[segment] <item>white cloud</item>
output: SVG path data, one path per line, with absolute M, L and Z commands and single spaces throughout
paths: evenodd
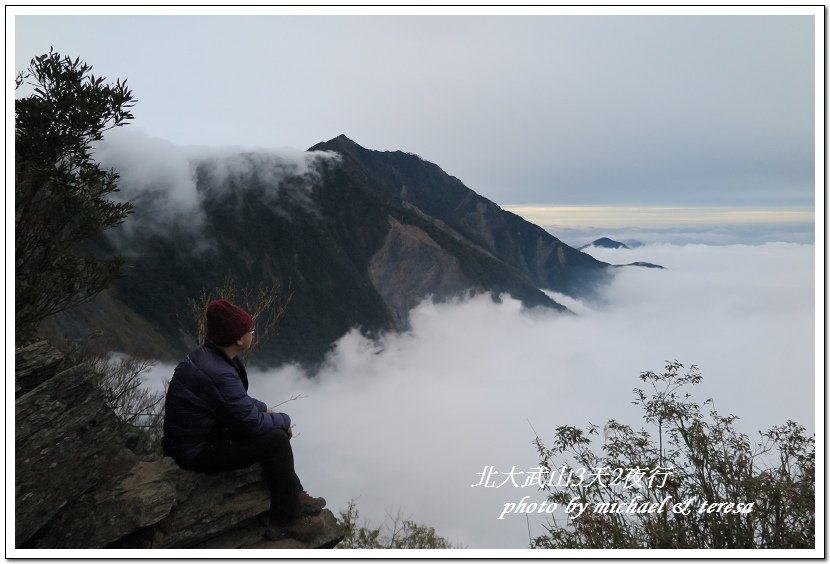
M 307 396 L 279 407 L 294 419 L 299 434 L 293 442 L 298 472 L 310 493 L 324 496 L 335 511 L 355 497 L 362 516 L 377 524 L 396 510 L 471 548 L 527 547 L 528 526 L 522 514 L 496 519 L 505 503 L 518 501 L 527 494 L 537 503 L 544 498 L 532 488 L 472 488 L 484 466 L 493 465 L 500 471 L 528 470 L 537 464 L 530 424 L 548 440 L 557 424 L 601 424 L 612 418 L 638 426 L 644 423 L 631 402 L 640 371 L 661 369 L 667 359 L 699 365 L 705 380 L 694 393 L 697 400 L 713 397 L 720 412 L 739 414 L 741 429 L 750 434 L 791 418 L 815 430 L 814 248 L 810 245 L 768 244 L 759 246 L 656 245 L 630 250 L 595 250 L 597 258 L 615 263 L 643 260 L 664 264 L 668 269 L 621 268 L 603 304 L 567 304 L 580 315 L 563 315 L 541 310 L 526 311 L 512 298 L 496 304 L 484 296 L 447 304 L 425 303 L 412 312 L 412 331 L 372 342 L 353 332 L 343 337 L 320 373 L 311 378 L 293 365 L 250 375 L 251 394 L 273 405 L 299 393 Z M 532 535 L 542 534 L 540 519 L 530 520 Z M 172 367 L 157 367 L 156 373 L 169 375 Z
M 129 127 L 112 130 L 95 147 L 94 157 L 105 167 L 115 169 L 120 175 L 118 199 L 135 203 L 134 212 L 118 230 L 107 232 L 121 243 L 133 237 L 156 232 L 169 233 L 172 225 L 191 233 L 197 233 L 204 221 L 203 204 L 205 193 L 197 188 L 196 167 L 205 163 L 204 173 L 211 179 L 210 185 L 214 188 L 228 189 L 231 185 L 238 190 L 249 190 L 253 180 L 266 188 L 262 202 L 274 205 L 280 190 L 289 190 L 293 198 L 309 202 L 307 190 L 316 173 L 316 164 L 323 159 L 338 158 L 334 152 L 308 152 L 290 148 L 274 149 L 253 149 L 234 147 L 179 146 L 164 140 L 152 137 L 139 128 Z M 289 177 L 304 179 L 300 185 L 287 188 L 283 181 Z
M 184 216 L 197 223 L 201 221 L 200 197 L 197 191 L 190 162 L 180 148 L 165 140 L 150 137 L 139 129 L 131 128 L 119 128 L 108 132 L 104 140 L 96 144 L 94 156 L 104 167 L 116 169 L 120 176 L 118 197 L 123 201 L 133 201 L 136 205 L 136 214 L 143 222 L 154 220 L 161 224 L 168 223 Z M 135 227 L 135 221 L 128 220 L 124 226 L 129 229 Z
M 313 380 L 291 367 L 252 377 L 252 394 L 274 401 L 301 392 L 309 397 L 283 406 L 295 419 L 300 434 L 295 442 L 297 468 L 311 492 L 329 497 L 331 507 L 343 507 L 349 498 L 360 496 L 359 505 L 365 515 L 381 521 L 385 510 L 401 509 L 417 520 L 435 526 L 439 532 L 472 547 L 526 546 L 527 525 L 521 516 L 496 520 L 502 504 L 538 493 L 510 487 L 486 491 L 470 487 L 485 465 L 528 470 L 536 463 L 529 420 L 542 435 L 549 437 L 555 425 L 597 423 L 613 418 L 638 425 L 641 419 L 629 402 L 639 371 L 660 369 L 670 358 L 700 365 L 705 378 L 697 397 L 714 397 L 720 410 L 741 415 L 747 432 L 792 418 L 814 429 L 814 398 L 813 247 L 800 245 L 776 244 L 753 247 L 661 246 L 605 253 L 597 258 L 614 262 L 649 260 L 667 265 L 664 271 L 631 268 L 623 270 L 609 290 L 610 303 L 594 311 L 584 307 L 577 317 L 538 311 L 524 312 L 513 299 L 498 305 L 482 296 L 462 303 L 437 305 L 426 302 L 412 313 L 412 332 L 371 343 L 353 332 L 340 341 L 327 366 Z

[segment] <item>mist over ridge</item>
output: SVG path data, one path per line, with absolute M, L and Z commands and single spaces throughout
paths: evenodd
M 142 352 L 170 360 L 193 343 L 188 301 L 233 279 L 240 289 L 276 285 L 293 296 L 279 327 L 280 339 L 262 342 L 257 362 L 267 365 L 296 361 L 309 365 L 318 364 L 335 341 L 355 327 L 367 336 L 407 330 L 409 312 L 427 296 L 439 302 L 469 295 L 512 296 L 529 308 L 541 307 L 567 312 L 546 290 L 577 298 L 596 298 L 612 276 L 607 264 L 571 247 L 547 231 L 499 207 L 435 165 L 409 152 L 366 149 L 342 134 L 302 152 L 178 147 L 138 131 L 99 143 L 95 154 L 104 164 L 121 170 L 122 197 L 135 203 L 137 211 L 120 226 L 97 240 L 98 251 L 125 254 L 129 261 L 124 277 L 92 304 L 60 316 L 57 323 L 73 338 L 81 338 L 86 330 L 103 327 L 112 349 L 134 354 Z M 148 328 L 140 338 L 119 323 L 119 317 Z

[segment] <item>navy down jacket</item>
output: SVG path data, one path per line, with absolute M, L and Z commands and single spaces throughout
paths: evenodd
M 227 433 L 241 437 L 252 437 L 264 434 L 276 428 L 288 430 L 292 421 L 285 413 L 268 413 L 266 404 L 247 395 L 248 382 L 246 371 L 241 361 L 229 358 L 219 347 L 208 342 L 190 353 L 176 367 L 166 395 L 163 445 L 164 453 L 172 457 L 181 465 L 185 466 L 191 461 L 212 441 Z

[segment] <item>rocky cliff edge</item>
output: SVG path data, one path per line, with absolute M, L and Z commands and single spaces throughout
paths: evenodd
M 329 510 L 323 510 L 324 530 L 308 544 L 291 539 L 270 542 L 264 536 L 270 496 L 258 465 L 242 470 L 209 476 L 180 470 L 171 458 L 135 453 L 136 431 L 124 423 L 105 405 L 93 371 L 84 364 L 64 369 L 61 353 L 44 341 L 16 350 L 15 459 L 15 547 L 27 548 L 332 548 L 343 538 L 343 529 Z

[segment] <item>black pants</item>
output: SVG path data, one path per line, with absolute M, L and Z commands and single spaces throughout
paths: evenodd
M 299 506 L 298 495 L 303 489 L 294 467 L 293 453 L 287 433 L 279 428 L 261 436 L 252 438 L 242 438 L 226 435 L 214 441 L 193 460 L 186 465 L 186 469 L 211 474 L 250 467 L 258 461 L 262 464 L 265 480 L 270 490 L 271 496 L 270 514 L 272 518 L 283 519 L 299 516 Z

